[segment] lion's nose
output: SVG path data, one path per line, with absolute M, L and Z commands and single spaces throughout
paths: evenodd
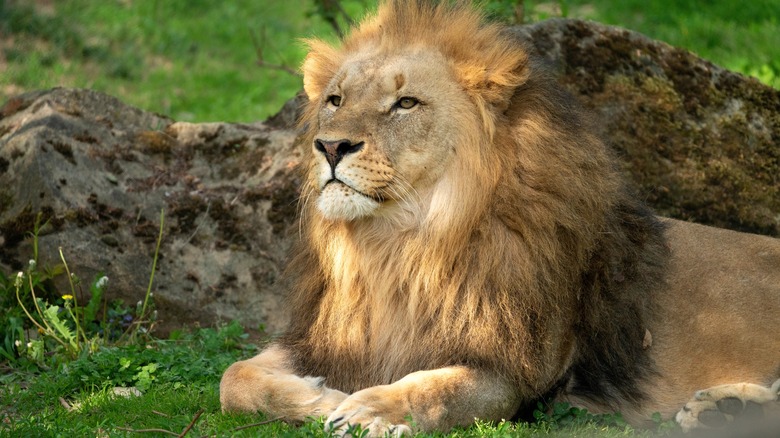
M 334 171 L 337 165 L 345 155 L 357 152 L 363 147 L 364 142 L 353 143 L 346 139 L 334 141 L 328 141 L 317 139 L 315 142 L 315 149 L 324 154 L 333 171 Z

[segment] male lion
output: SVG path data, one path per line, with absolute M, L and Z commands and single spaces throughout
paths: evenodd
M 328 428 L 344 433 L 348 425 L 360 425 L 373 435 L 448 429 L 480 419 L 510 419 L 541 401 L 566 400 L 595 412 L 618 411 L 630 422 L 641 426 L 656 411 L 688 428 L 732 415 L 748 406 L 776 401 L 778 387 L 768 388 L 780 375 L 780 241 L 659 218 L 628 194 L 610 151 L 596 135 L 582 109 L 529 58 L 526 50 L 498 25 L 484 23 L 479 13 L 464 3 L 388 0 L 338 47 L 314 40 L 303 68 L 308 103 L 303 116 L 304 145 L 310 149 L 302 195 L 301 236 L 288 269 L 292 279 L 291 323 L 286 333 L 256 357 L 233 364 L 222 377 L 220 398 L 224 410 L 260 411 L 292 421 L 326 415 Z

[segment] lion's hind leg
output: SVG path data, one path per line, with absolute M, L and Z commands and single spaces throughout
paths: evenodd
M 780 378 L 770 387 L 749 383 L 743 383 L 720 385 L 695 392 L 694 396 L 677 414 L 675 419 L 684 431 L 700 428 L 719 428 L 737 420 L 752 420 L 763 418 L 765 408 L 780 413 L 780 405 L 778 401 L 780 389 Z

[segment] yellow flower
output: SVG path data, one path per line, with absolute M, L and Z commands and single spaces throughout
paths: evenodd
M 63 295 L 62 298 L 67 301 L 73 299 L 73 296 L 69 294 L 65 294 L 67 295 Z

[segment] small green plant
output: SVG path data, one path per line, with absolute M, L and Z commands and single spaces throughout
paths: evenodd
M 24 325 L 22 319 L 14 316 L 9 316 L 6 323 L 4 325 L 4 337 L 0 346 L 0 355 L 7 360 L 12 361 L 16 358 L 15 352 L 21 345 L 22 341 L 24 338 Z
M 55 430 L 62 436 L 134 436 L 137 431 L 152 428 L 180 432 L 193 420 L 197 412 L 203 411 L 203 415 L 189 436 L 215 435 L 220 436 L 256 436 L 257 425 L 266 419 L 253 415 L 223 415 L 219 409 L 218 386 L 220 376 L 231 363 L 254 352 L 257 347 L 247 342 L 248 335 L 237 321 L 224 326 L 177 332 L 169 339 L 155 339 L 150 337 L 142 342 L 103 345 L 94 353 L 44 369 L 39 369 L 33 374 L 0 375 L 0 436 L 44 436 L 46 430 Z M 304 427 L 315 431 L 315 435 L 296 433 L 292 426 L 280 424 L 266 426 L 272 430 L 260 436 L 279 436 L 279 427 L 284 428 L 286 436 L 323 436 L 321 422 L 315 427 Z M 237 432 L 251 427 L 253 428 L 242 434 Z
M 52 304 L 35 295 L 36 285 L 41 276 L 35 269 L 36 263 L 30 263 L 30 267 L 27 272 L 19 272 L 14 283 L 15 294 L 18 303 L 31 324 L 37 329 L 37 337 L 29 340 L 26 345 L 27 355 L 36 362 L 42 363 L 46 340 L 50 339 L 60 345 L 68 358 L 72 359 L 76 357 L 83 351 L 95 351 L 99 342 L 98 338 L 89 336 L 85 330 L 86 322 L 92 321 L 94 317 L 93 310 L 98 307 L 108 280 L 106 276 L 100 276 L 93 281 L 90 289 L 94 292 L 85 308 L 78 305 L 75 285 L 79 280 L 73 275 L 68 274 L 68 280 L 73 293 L 62 295 L 60 303 Z M 25 304 L 25 299 L 28 295 L 32 298 L 33 305 L 30 309 Z M 24 331 L 17 331 L 20 341 L 24 336 Z M 66 272 L 69 272 L 63 256 L 63 262 Z M 17 347 L 22 347 L 21 342 L 14 341 Z
M 592 414 L 585 409 L 574 407 L 567 403 L 563 402 L 554 404 L 549 408 L 540 402 L 533 414 L 535 419 L 540 423 L 544 423 L 549 425 L 554 428 L 561 428 L 587 424 L 592 423 L 604 426 L 629 429 L 630 427 L 620 413 L 606 414 Z
M 157 379 L 155 373 L 159 366 L 157 363 L 150 363 L 140 367 L 139 371 L 135 374 L 134 379 L 137 382 L 136 385 L 141 391 L 147 391 L 151 386 L 153 381 Z
M 675 420 L 671 419 L 664 420 L 660 413 L 658 412 L 652 414 L 651 418 L 655 426 L 655 430 L 659 436 L 678 435 L 680 434 L 681 428 Z
M 131 341 L 136 341 L 136 336 L 140 333 L 146 333 L 149 331 L 144 324 L 148 322 L 149 325 L 153 324 L 156 319 L 156 311 L 153 310 L 152 289 L 154 277 L 156 270 L 160 247 L 162 242 L 164 225 L 164 210 L 160 211 L 160 223 L 158 236 L 148 286 L 143 300 L 139 304 L 140 309 L 137 309 L 137 319 L 135 323 L 131 325 L 131 329 L 127 332 Z
M 6 333 L 0 348 L 0 355 L 11 362 L 22 356 L 39 365 L 45 365 L 45 352 L 53 352 L 52 358 L 60 357 L 55 353 L 62 353 L 63 360 L 73 360 L 81 355 L 94 353 L 102 345 L 123 342 L 136 342 L 141 335 L 149 335 L 157 318 L 153 301 L 152 286 L 164 228 L 164 212 L 161 212 L 159 233 L 148 287 L 144 297 L 137 305 L 134 315 L 120 304 L 114 303 L 109 307 L 104 297 L 108 281 L 108 276 L 99 273 L 89 284 L 89 299 L 83 300 L 82 280 L 70 270 L 63 249 L 59 248 L 61 264 L 52 269 L 40 269 L 38 263 L 38 235 L 46 223 L 41 224 L 41 215 L 38 215 L 31 234 L 34 255 L 25 271 L 18 272 L 12 284 L 6 276 L 0 277 L 0 287 L 7 291 L 12 289 L 16 299 L 17 308 L 23 313 L 24 318 L 9 316 L 5 321 Z M 69 292 L 53 299 L 44 298 L 53 294 L 46 292 L 46 285 L 53 284 L 53 279 L 66 275 Z M 154 369 L 149 367 L 139 371 L 140 380 L 147 383 L 152 382 Z M 35 330 L 31 333 L 25 329 L 24 319 Z

